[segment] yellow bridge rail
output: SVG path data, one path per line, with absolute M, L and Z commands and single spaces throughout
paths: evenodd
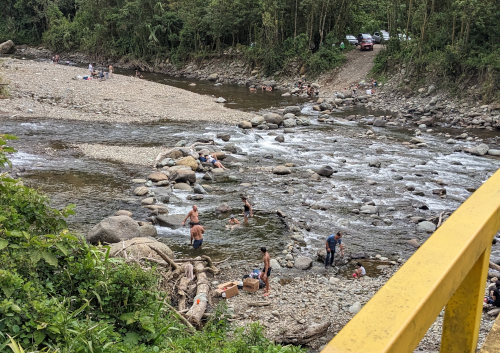
M 465 201 L 429 239 L 425 242 L 373 297 L 363 308 L 332 340 L 321 353 L 348 353 L 413 352 L 442 309 L 446 306 L 442 332 L 440 352 L 444 353 L 475 352 L 477 343 L 492 240 L 495 234 L 500 228 L 500 169 Z

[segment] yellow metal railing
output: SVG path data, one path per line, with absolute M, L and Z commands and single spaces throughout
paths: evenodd
M 463 203 L 435 233 L 426 241 L 374 296 L 363 308 L 332 340 L 321 353 L 337 353 L 352 352 L 359 353 L 392 352 L 396 353 L 411 352 L 415 349 L 444 306 L 446 305 L 442 334 L 440 351 L 444 353 L 475 352 L 477 344 L 484 292 L 488 269 L 490 252 L 493 237 L 500 228 L 500 169 Z

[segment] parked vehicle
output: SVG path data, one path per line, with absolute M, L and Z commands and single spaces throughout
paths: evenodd
M 388 32 L 384 30 L 379 31 L 381 32 L 375 32 L 372 37 L 374 42 L 374 43 L 378 43 L 387 42 L 388 41 L 390 37 Z
M 354 45 L 358 45 L 358 41 L 356 37 L 353 35 L 346 35 L 345 39 L 351 44 Z
M 357 38 L 360 46 L 360 50 L 373 50 L 373 39 L 371 35 L 369 34 L 358 34 Z
M 411 38 L 409 35 L 407 38 L 406 34 L 400 34 L 402 33 L 398 34 L 398 39 L 401 41 L 406 41 L 406 40 L 410 41 L 411 39 Z

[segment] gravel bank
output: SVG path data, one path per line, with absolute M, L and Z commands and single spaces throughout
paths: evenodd
M 79 144 L 73 146 L 80 150 L 86 156 L 97 159 L 111 160 L 123 163 L 140 165 L 149 167 L 153 167 L 153 164 L 156 157 L 164 148 L 160 147 L 144 147 L 122 146 L 114 146 L 98 144 Z
M 213 97 L 201 95 L 173 87 L 132 77 L 113 75 L 112 79 L 104 81 L 75 79 L 78 75 L 83 76 L 88 74 L 87 69 L 48 63 L 8 58 L 1 63 L 3 77 L 10 82 L 9 88 L 11 95 L 10 99 L 0 100 L 0 115 L 35 116 L 59 119 L 118 122 L 148 122 L 161 120 L 184 121 L 204 121 L 230 124 L 251 118 L 251 114 L 229 109 L 215 102 Z

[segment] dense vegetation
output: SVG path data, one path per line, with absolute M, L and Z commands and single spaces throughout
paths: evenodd
M 223 307 L 219 307 L 213 319 L 200 331 L 194 334 L 189 333 L 180 321 L 176 319 L 164 304 L 168 294 L 158 290 L 158 279 L 154 272 L 147 272 L 135 265 L 125 263 L 122 259 L 110 258 L 106 249 L 89 245 L 79 237 L 67 231 L 64 217 L 71 212 L 71 207 L 62 211 L 51 208 L 46 197 L 4 174 L 0 175 L 0 352 L 9 352 L 10 337 L 21 346 L 30 351 L 70 353 L 161 352 L 239 352 L 285 353 L 302 352 L 301 348 L 276 346 L 264 338 L 261 327 L 254 325 L 240 331 L 233 332 L 229 330 Z M 13 151 L 5 142 L 11 136 L 0 135 L 0 168 L 9 163 L 6 154 Z

